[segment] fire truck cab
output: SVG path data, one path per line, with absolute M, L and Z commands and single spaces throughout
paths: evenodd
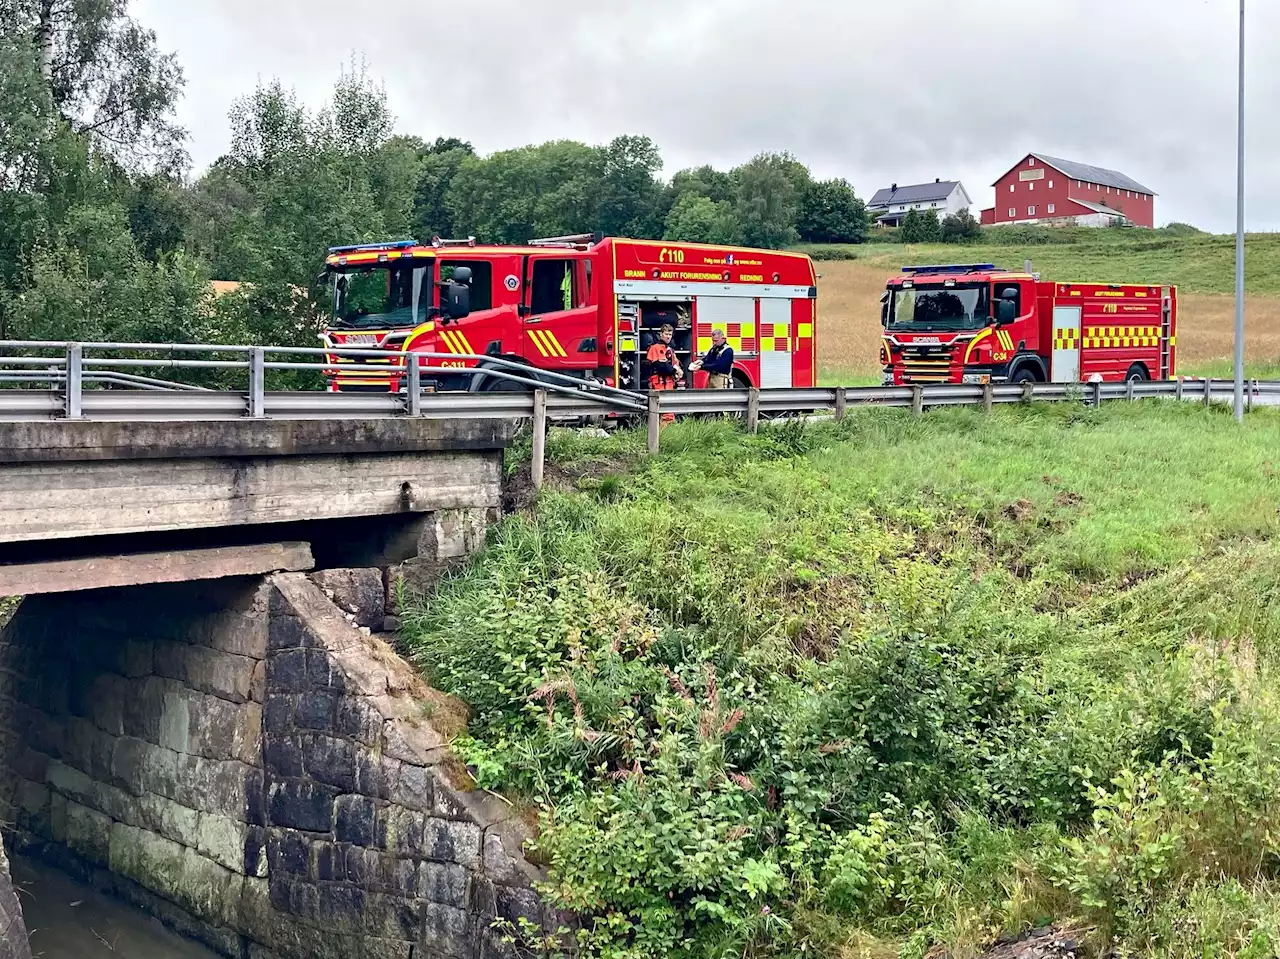
M 1154 285 L 1045 281 L 1039 275 L 1001 270 L 991 264 L 904 267 L 901 275 L 891 278 L 881 299 L 884 333 L 881 355 L 884 384 L 1023 382 L 1081 382 L 1168 379 L 1176 374 L 1177 288 Z
M 442 372 L 423 373 L 423 384 L 439 390 L 509 390 L 529 387 L 484 373 L 497 367 L 488 358 L 516 361 L 530 368 L 530 379 L 541 369 L 636 390 L 645 390 L 643 357 L 665 323 L 676 329 L 672 346 L 686 374 L 685 387 L 705 386 L 706 373 L 689 373 L 690 362 L 710 349 L 712 330 L 723 329 L 735 353 L 733 381 L 741 387 L 802 387 L 815 385 L 816 276 L 809 256 L 794 253 L 587 236 L 551 237 L 516 247 L 478 245 L 474 240 L 401 241 L 330 249 L 323 277 L 332 285 L 333 319 L 320 338 L 327 347 L 446 354 L 457 359 L 423 358 L 419 365 Z M 395 391 L 401 388 L 400 358 L 348 360 L 328 378 L 332 391 Z

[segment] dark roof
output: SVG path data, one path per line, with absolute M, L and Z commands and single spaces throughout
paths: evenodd
M 958 181 L 942 181 L 932 183 L 894 187 L 879 189 L 868 205 L 870 208 L 887 207 L 894 204 L 917 203 L 939 201 L 947 199 L 959 184 Z
M 1047 165 L 1053 167 L 1072 179 L 1155 196 L 1154 191 L 1120 172 L 1041 154 L 1030 154 Z

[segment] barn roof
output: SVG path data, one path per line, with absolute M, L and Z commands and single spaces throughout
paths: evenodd
M 1099 203 L 1095 203 L 1073 197 L 1071 201 L 1072 202 L 1098 213 L 1127 218 L 1127 215 L 1122 211 Z
M 941 201 L 947 199 L 959 184 L 959 181 L 938 181 L 932 183 L 885 188 L 878 191 L 867 205 L 872 208 L 887 207 L 896 204 L 915 203 Z
M 1072 179 L 1155 196 L 1154 191 L 1120 172 L 1034 152 L 1032 156 L 1049 166 L 1053 167 Z

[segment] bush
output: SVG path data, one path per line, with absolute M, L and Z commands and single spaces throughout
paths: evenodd
M 858 259 L 856 251 L 843 247 L 833 247 L 828 246 L 810 248 L 806 251 L 814 261 L 852 261 Z

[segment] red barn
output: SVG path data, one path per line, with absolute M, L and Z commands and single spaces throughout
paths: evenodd
M 1046 223 L 1091 226 L 1107 226 L 1118 220 L 1126 220 L 1139 227 L 1154 228 L 1154 192 L 1126 175 L 1111 170 L 1034 153 L 1028 155 L 995 183 L 996 199 L 994 208 L 982 210 L 981 220 L 984 225 Z

